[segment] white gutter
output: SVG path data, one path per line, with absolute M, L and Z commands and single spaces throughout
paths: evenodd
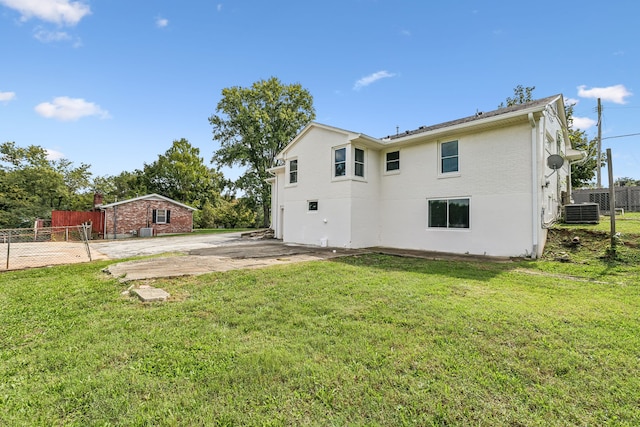
M 532 175 L 531 179 L 532 191 L 532 247 L 531 258 L 536 260 L 537 256 L 539 228 L 538 219 L 538 199 L 537 194 L 538 188 L 537 165 L 537 141 L 536 122 L 532 112 L 529 112 L 527 116 L 532 129 L 531 132 L 531 159 Z

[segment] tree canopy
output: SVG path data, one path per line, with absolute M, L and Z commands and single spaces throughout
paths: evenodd
M 219 197 L 224 181 L 222 174 L 204 164 L 204 160 L 200 156 L 199 149 L 191 145 L 188 140 L 183 138 L 179 140 L 174 140 L 172 145 L 163 155 L 159 155 L 157 160 L 149 165 L 145 164 L 143 169 L 142 178 L 148 192 L 161 194 L 172 199 L 200 208 L 207 202 L 214 204 Z
M 39 146 L 31 145 L 25 148 L 17 146 L 14 142 L 4 142 L 0 147 L 0 228 L 14 228 L 31 226 L 36 218 L 49 218 L 51 210 L 80 209 L 87 209 L 91 207 L 91 202 L 88 193 L 91 177 L 90 166 L 85 164 L 75 167 L 67 159 L 49 160 L 47 151 Z
M 213 139 L 219 142 L 220 148 L 214 152 L 213 160 L 220 165 L 246 167 L 246 171 L 234 184 L 237 188 L 242 189 L 247 197 L 253 200 L 256 205 L 262 207 L 262 226 L 269 226 L 269 217 L 271 189 L 266 180 L 269 176 L 267 170 L 276 165 L 276 156 L 297 134 L 306 125 L 316 117 L 311 94 L 299 84 L 284 84 L 274 77 L 253 83 L 251 87 L 242 87 L 236 86 L 223 89 L 221 99 L 216 106 L 216 113 L 210 117 L 209 121 L 213 128 Z

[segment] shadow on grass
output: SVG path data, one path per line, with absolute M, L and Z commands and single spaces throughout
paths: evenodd
M 433 276 L 484 281 L 490 280 L 506 272 L 522 266 L 526 261 L 498 262 L 482 261 L 438 260 L 382 254 L 367 254 L 336 258 L 329 260 L 332 262 L 359 267 L 363 267 L 386 271 L 395 271 Z

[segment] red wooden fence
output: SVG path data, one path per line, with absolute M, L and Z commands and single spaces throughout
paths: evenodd
M 96 233 L 100 235 L 104 234 L 104 216 L 103 212 L 99 211 L 86 212 L 80 211 L 52 211 L 51 227 L 66 226 L 73 226 L 88 222 L 92 222 L 92 233 Z

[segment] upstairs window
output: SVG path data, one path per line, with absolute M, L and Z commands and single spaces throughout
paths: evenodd
M 297 183 L 298 179 L 298 161 L 297 159 L 295 160 L 291 160 L 289 163 L 289 183 L 292 184 Z
M 364 177 L 365 171 L 365 152 L 361 149 L 355 148 L 354 153 L 354 175 L 360 177 Z
M 389 172 L 394 171 L 398 171 L 400 168 L 400 156 L 399 151 L 393 151 L 395 152 L 390 152 L 386 153 L 386 171 Z
M 440 144 L 440 171 L 442 174 L 455 172 L 459 172 L 459 160 L 458 141 L 451 141 Z
M 337 177 L 346 176 L 346 148 L 341 148 L 334 151 L 334 176 Z

